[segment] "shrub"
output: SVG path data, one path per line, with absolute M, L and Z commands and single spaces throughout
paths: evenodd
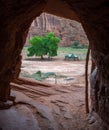
M 80 48 L 80 44 L 79 41 L 75 41 L 71 47 L 73 48 L 77 48 L 75 49 Z
M 71 47 L 72 48 L 79 49 L 83 49 L 88 48 L 88 45 L 82 44 L 82 45 L 78 42 L 80 41 L 75 41 Z

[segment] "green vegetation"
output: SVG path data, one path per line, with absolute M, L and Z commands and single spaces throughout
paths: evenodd
M 60 41 L 61 40 L 57 37 L 53 35 L 55 34 L 51 32 L 49 33 L 48 33 L 44 36 L 36 36 L 32 38 L 31 38 L 29 42 L 30 42 L 30 47 L 28 48 L 28 52 L 27 56 L 28 56 L 30 57 L 35 55 L 36 56 L 40 56 L 42 60 L 44 55 L 48 55 L 49 58 L 55 56 L 57 56 L 58 44 Z
M 48 78 L 53 77 L 56 79 L 57 78 L 67 78 L 67 76 L 63 75 L 56 74 L 53 72 L 48 72 L 44 73 L 39 70 L 40 71 L 36 71 L 38 72 L 32 74 L 32 75 L 25 73 L 21 73 L 20 75 L 24 77 L 32 78 L 36 80 L 42 81 Z
M 88 48 L 88 45 L 82 44 L 82 45 L 78 42 L 80 41 L 74 41 L 73 46 L 72 44 L 71 48 L 79 49 L 83 49 Z
M 58 55 L 62 57 L 65 57 L 66 54 L 72 54 L 72 53 L 77 55 L 78 56 L 80 60 L 85 60 L 86 59 L 87 49 L 83 49 L 77 48 L 79 49 L 68 47 L 59 47 L 58 51 Z
M 78 56 L 80 60 L 85 60 L 86 59 L 87 49 L 87 48 L 82 49 L 78 48 L 78 49 L 70 47 L 59 47 L 57 51 L 58 55 L 58 57 L 60 57 L 64 59 L 65 55 L 70 53 L 71 55 L 72 53 L 77 55 Z M 28 47 L 24 47 L 22 53 L 23 57 L 26 58 L 27 58 L 26 53 L 27 55 L 28 49 Z
M 57 75 L 53 72 L 48 72 L 44 73 L 39 70 L 40 71 L 36 71 L 38 72 L 32 74 L 32 75 L 25 73 L 21 73 L 21 76 L 35 79 L 36 80 L 42 81 L 52 76 L 56 76 Z

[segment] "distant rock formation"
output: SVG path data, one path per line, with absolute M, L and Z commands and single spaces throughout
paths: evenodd
M 88 40 L 86 35 L 80 23 L 79 23 L 75 21 L 59 17 L 49 14 L 45 13 L 42 13 L 40 16 L 35 19 L 31 25 L 27 38 L 26 43 L 27 46 L 29 43 L 29 39 L 34 36 L 37 35 L 41 36 L 42 35 L 43 35 L 48 32 L 54 32 L 57 37 L 58 35 L 61 39 L 60 46 L 70 46 L 72 45 L 74 41 L 78 41 L 82 44 L 88 44 Z

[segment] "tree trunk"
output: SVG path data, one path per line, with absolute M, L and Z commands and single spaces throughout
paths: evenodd
M 43 60 L 44 59 L 42 54 L 41 56 L 41 60 Z

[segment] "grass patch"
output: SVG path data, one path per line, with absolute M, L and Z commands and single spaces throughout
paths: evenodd
M 85 60 L 86 59 L 87 49 L 85 48 L 86 49 L 82 49 L 78 48 L 78 49 L 70 47 L 59 47 L 58 50 L 58 56 L 56 57 L 60 56 L 58 57 L 63 57 L 64 58 L 66 54 L 74 53 L 75 54 L 79 57 L 80 60 Z M 22 55 L 24 55 L 25 58 L 28 58 L 27 53 L 28 46 L 25 46 L 24 48 L 23 46 Z
M 65 56 L 67 54 L 71 54 L 69 53 L 73 54 L 72 53 L 77 55 L 78 56 L 80 60 L 85 60 L 86 59 L 87 49 L 79 49 L 68 47 L 59 47 L 58 51 L 58 55 L 59 55 L 63 56 L 61 55 Z

